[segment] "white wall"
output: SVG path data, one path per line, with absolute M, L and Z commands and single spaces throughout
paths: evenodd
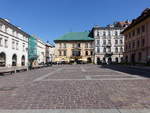
M 37 58 L 38 63 L 44 63 L 42 62 L 46 63 L 46 47 L 44 42 L 43 42 L 39 39 L 37 39 L 37 50 L 38 60 Z
M 113 53 L 112 57 L 112 61 L 113 61 L 117 60 L 114 58 L 118 57 L 119 61 L 121 61 L 121 57 L 123 57 L 123 54 L 120 50 L 121 46 L 124 52 L 124 36 L 120 34 L 122 30 L 122 29 L 111 28 L 109 29 L 98 29 L 94 30 L 95 46 L 95 63 L 97 62 L 97 58 L 100 58 L 101 61 L 104 57 L 104 53 L 105 54 L 103 51 L 104 48 L 103 43 L 105 39 L 106 41 L 106 45 L 108 44 L 108 40 L 112 41 L 111 42 L 111 46 L 110 49 L 111 47 L 111 52 Z M 115 40 L 118 40 L 118 45 L 115 44 Z M 99 45 L 97 44 L 97 40 L 101 41 L 100 42 Z M 118 50 L 118 53 L 115 52 L 117 46 Z M 98 47 L 100 50 L 100 51 L 98 54 L 97 49 Z M 108 52 L 108 48 L 106 46 L 106 52 Z M 103 35 L 105 31 L 106 35 L 105 36 Z M 121 45 L 120 40 L 122 40 L 122 44 Z M 116 31 L 118 35 L 117 36 L 115 35 L 116 33 Z M 110 32 L 110 36 L 109 34 Z M 99 33 L 99 37 L 98 35 Z
M 2 40 L 2 46 L 0 46 L 0 53 L 3 52 L 5 53 L 6 57 L 6 65 L 7 67 L 11 67 L 12 65 L 12 57 L 15 53 L 17 56 L 17 66 L 21 66 L 21 59 L 24 54 L 25 58 L 25 64 L 27 67 L 28 63 L 28 50 L 27 52 L 28 44 L 28 37 L 24 35 L 23 37 L 23 35 L 20 31 L 20 33 L 9 27 L 5 25 L 1 22 L 0 25 L 1 23 L 2 27 L 0 27 L 0 37 Z M 13 39 L 15 43 L 14 44 L 14 50 L 12 47 L 12 43 Z M 5 40 L 9 40 L 7 42 L 7 45 L 5 44 Z M 16 47 L 16 43 L 18 43 L 18 47 Z M 25 46 L 23 51 L 23 45 Z M 9 47 L 5 47 L 5 45 L 7 46 Z M 6 29 L 7 27 L 7 31 Z

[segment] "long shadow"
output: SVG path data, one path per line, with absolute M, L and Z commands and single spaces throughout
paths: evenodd
M 133 67 L 118 65 L 102 65 L 98 67 L 100 68 L 104 68 L 113 70 L 125 73 L 130 74 L 134 76 L 134 75 L 138 75 L 144 77 L 150 78 L 150 69 L 146 69 Z

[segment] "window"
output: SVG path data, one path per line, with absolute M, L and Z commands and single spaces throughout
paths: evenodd
M 108 52 L 111 52 L 111 48 L 108 48 Z
M 105 53 L 106 52 L 106 48 L 103 48 L 103 52 Z
M 66 48 L 66 43 L 64 43 L 64 48 Z
M 111 31 L 110 32 L 109 30 L 108 35 L 111 36 Z
M 117 54 L 118 52 L 118 48 L 116 46 L 115 51 Z
M 78 42 L 77 47 L 80 48 L 80 43 L 79 44 Z
M 64 51 L 64 56 L 68 55 L 67 54 L 67 51 Z
M 15 42 L 16 41 L 12 40 L 12 49 L 16 48 L 15 47 Z
M 16 50 L 20 49 L 18 47 L 19 43 L 17 41 L 16 44 Z
M 5 32 L 8 33 L 8 27 L 5 27 Z
M 103 35 L 104 36 L 106 36 L 106 32 L 104 30 Z
M 89 48 L 93 48 L 93 43 L 89 43 Z
M 131 33 L 129 33 L 129 38 L 131 38 Z
M 80 56 L 81 54 L 82 53 L 78 50 L 73 50 L 72 52 L 72 56 Z
M 123 51 L 123 47 L 121 47 L 120 50 L 121 54 Z
M 0 37 L 0 46 L 4 45 L 2 43 L 2 37 Z
M 88 48 L 88 43 L 85 43 L 85 48 Z
M 103 40 L 103 45 L 106 45 L 106 40 Z
M 108 44 L 111 44 L 111 40 L 108 40 Z
M 118 32 L 116 31 L 115 30 L 115 35 L 118 36 Z
M 89 52 L 92 54 L 90 55 L 93 55 L 93 51 Z
M 23 42 L 23 51 L 25 51 L 25 44 Z
M 132 48 L 135 48 L 135 42 L 132 43 Z
M 142 32 L 145 32 L 145 25 L 142 25 Z
M 9 47 L 8 46 L 8 41 L 9 40 L 5 39 L 5 48 Z
M 100 53 L 100 49 L 101 48 L 97 47 L 97 53 Z
M 140 41 L 138 39 L 137 43 L 137 47 L 138 49 L 140 45 Z
M 100 36 L 100 34 L 101 33 L 97 32 L 97 36 Z
M 137 35 L 141 34 L 140 33 L 140 28 L 137 28 Z
M 2 30 L 3 25 L 0 23 L 0 30 Z
M 142 48 L 145 44 L 145 41 L 146 40 L 142 39 Z
M 75 48 L 75 44 L 73 42 L 72 47 Z
M 59 56 L 61 56 L 62 55 L 60 50 L 59 52 Z
M 15 35 L 15 31 L 13 29 L 12 31 L 12 35 L 14 36 Z
M 131 43 L 129 43 L 129 50 L 131 47 Z
M 60 48 L 62 48 L 62 44 L 60 42 L 59 47 Z
M 132 33 L 133 38 L 135 35 L 135 29 Z
M 118 40 L 115 40 L 115 44 L 118 44 Z
M 88 51 L 86 51 L 86 56 L 88 56 Z
M 123 40 L 120 40 L 120 44 L 123 44 Z
M 100 40 L 97 40 L 97 45 L 100 45 Z

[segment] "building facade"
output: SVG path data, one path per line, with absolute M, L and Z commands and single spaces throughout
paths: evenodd
M 124 22 L 118 22 L 112 25 L 108 25 L 107 27 L 101 27 L 97 26 L 93 27 L 93 29 L 91 31 L 91 36 L 94 37 L 95 41 L 95 56 L 94 60 L 95 64 L 104 63 L 108 63 L 115 62 L 117 63 L 123 61 L 124 44 L 124 37 L 121 33 L 124 29 L 129 23 L 128 21 Z
M 69 33 L 59 38 L 54 41 L 56 45 L 55 48 L 56 46 L 55 55 L 55 62 L 60 62 L 75 63 L 79 63 L 83 62 L 87 63 L 87 62 L 91 63 L 93 62 L 93 58 L 94 42 L 93 44 L 94 38 L 89 37 L 89 32 L 72 32 L 70 33 Z
M 29 35 L 22 30 L 9 22 L 8 20 L 0 18 L 0 67 L 4 67 L 21 66 L 28 66 L 28 38 L 31 36 Z
M 37 62 L 39 64 L 45 64 L 46 62 L 46 43 L 41 40 L 42 39 L 37 38 L 37 57 L 38 55 Z
M 50 63 L 54 62 L 55 54 L 55 46 L 51 45 L 53 44 L 46 43 L 46 63 L 52 62 Z
M 150 10 L 148 7 L 147 10 L 146 8 L 138 18 L 133 20 L 130 26 L 127 27 L 122 33 L 124 34 L 125 38 L 125 48 L 124 57 L 126 62 L 131 63 L 150 63 Z

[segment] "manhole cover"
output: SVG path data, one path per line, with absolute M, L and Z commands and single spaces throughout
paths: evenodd
M 0 87 L 0 91 L 11 91 L 17 88 L 18 87 L 2 87 L 1 89 Z

